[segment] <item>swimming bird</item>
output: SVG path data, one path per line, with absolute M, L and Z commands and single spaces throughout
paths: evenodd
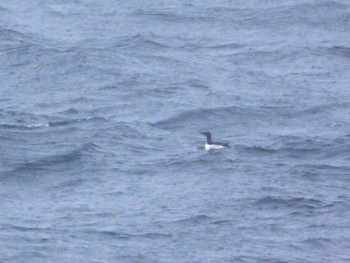
M 227 143 L 213 142 L 211 137 L 211 133 L 209 132 L 201 132 L 201 134 L 205 135 L 207 140 L 205 144 L 205 150 L 216 149 L 226 148 L 229 147 L 229 143 Z

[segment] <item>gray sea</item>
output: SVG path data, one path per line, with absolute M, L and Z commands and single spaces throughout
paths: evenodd
M 350 2 L 346 0 L 217 0 L 191 1 L 131 0 L 127 1 L 59 0 L 2 0 L 0 4 L 0 263 L 100 263 L 104 262 L 139 263 L 350 263 Z M 205 152 L 203 131 L 211 131 L 214 140 L 230 142 L 231 148 Z

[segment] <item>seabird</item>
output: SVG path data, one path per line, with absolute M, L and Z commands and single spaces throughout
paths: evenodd
M 223 143 L 217 142 L 213 142 L 211 138 L 211 133 L 209 132 L 201 132 L 201 134 L 205 135 L 207 140 L 205 144 L 205 150 L 215 149 L 219 149 L 229 147 L 229 143 Z

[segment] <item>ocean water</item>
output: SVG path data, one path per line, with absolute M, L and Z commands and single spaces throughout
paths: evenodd
M 0 3 L 0 263 L 36 262 L 209 263 L 243 262 L 336 263 L 350 262 L 350 3 L 346 0 L 282 0 L 143 1 L 41 0 L 5 0 Z M 230 149 L 205 152 L 203 131 L 211 131 L 214 139 L 230 142 Z

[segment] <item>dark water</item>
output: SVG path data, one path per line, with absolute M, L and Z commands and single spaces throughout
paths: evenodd
M 121 1 L 16 0 L 0 2 L 0 262 L 185 262 L 190 263 L 223 262 L 350 262 L 350 4 L 347 0 L 250 1 Z M 204 151 L 204 137 L 198 132 L 210 130 L 217 139 L 229 141 L 232 148 L 211 152 Z

